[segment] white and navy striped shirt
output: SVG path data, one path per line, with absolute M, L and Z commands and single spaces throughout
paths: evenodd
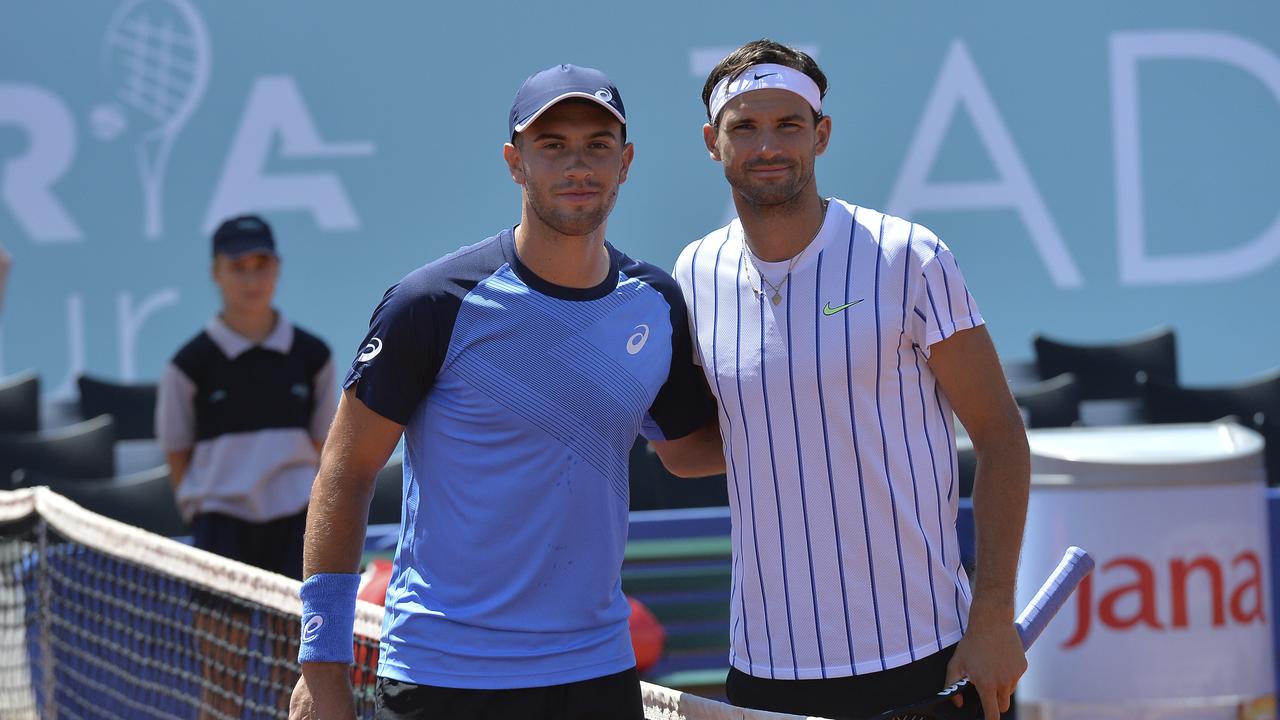
M 737 220 L 685 248 L 674 273 L 685 295 L 700 363 L 719 402 L 721 430 L 725 444 L 732 518 L 733 572 L 730 662 L 743 673 L 775 679 L 810 679 L 864 674 L 903 665 L 959 641 L 971 601 L 967 579 L 961 564 L 956 531 L 957 495 L 952 411 L 928 367 L 930 345 L 983 322 L 950 251 L 925 227 L 832 199 L 821 230 L 787 276 L 788 262 L 766 263 L 745 252 L 741 225 Z M 781 291 L 782 301 L 774 306 L 768 284 L 761 295 L 760 271 Z

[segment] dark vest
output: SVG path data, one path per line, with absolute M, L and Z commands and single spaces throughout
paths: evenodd
M 211 338 L 203 331 L 184 346 L 172 361 L 197 386 L 194 401 L 196 442 L 207 440 L 229 433 L 239 433 L 270 429 L 298 428 L 308 433 L 316 403 L 314 382 L 316 375 L 329 358 L 329 350 L 323 342 L 295 325 L 292 344 L 288 352 L 283 354 L 256 345 L 233 359 L 228 358 Z

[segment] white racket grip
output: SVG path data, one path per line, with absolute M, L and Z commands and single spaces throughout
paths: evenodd
M 1052 618 L 1065 603 L 1078 585 L 1094 569 L 1094 561 L 1086 551 L 1076 546 L 1068 548 L 1058 566 L 1021 613 L 1016 622 L 1024 649 L 1028 649 L 1036 640 Z

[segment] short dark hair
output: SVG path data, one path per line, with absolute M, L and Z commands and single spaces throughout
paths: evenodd
M 714 126 L 718 119 L 710 117 L 709 101 L 715 87 L 724 77 L 735 78 L 754 65 L 763 64 L 774 64 L 786 66 L 802 72 L 813 80 L 819 88 L 820 98 L 824 98 L 828 87 L 827 78 L 810 55 L 798 49 L 790 47 L 769 39 L 760 39 L 745 44 L 732 52 L 717 64 L 708 77 L 702 92 L 703 105 L 708 115 L 708 121 Z M 823 116 L 820 112 L 814 111 L 815 124 Z

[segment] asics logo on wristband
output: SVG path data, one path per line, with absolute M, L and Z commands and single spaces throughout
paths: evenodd
M 301 640 L 305 643 L 313 642 L 318 637 L 320 629 L 324 623 L 324 617 L 317 614 L 308 619 L 302 629 Z

